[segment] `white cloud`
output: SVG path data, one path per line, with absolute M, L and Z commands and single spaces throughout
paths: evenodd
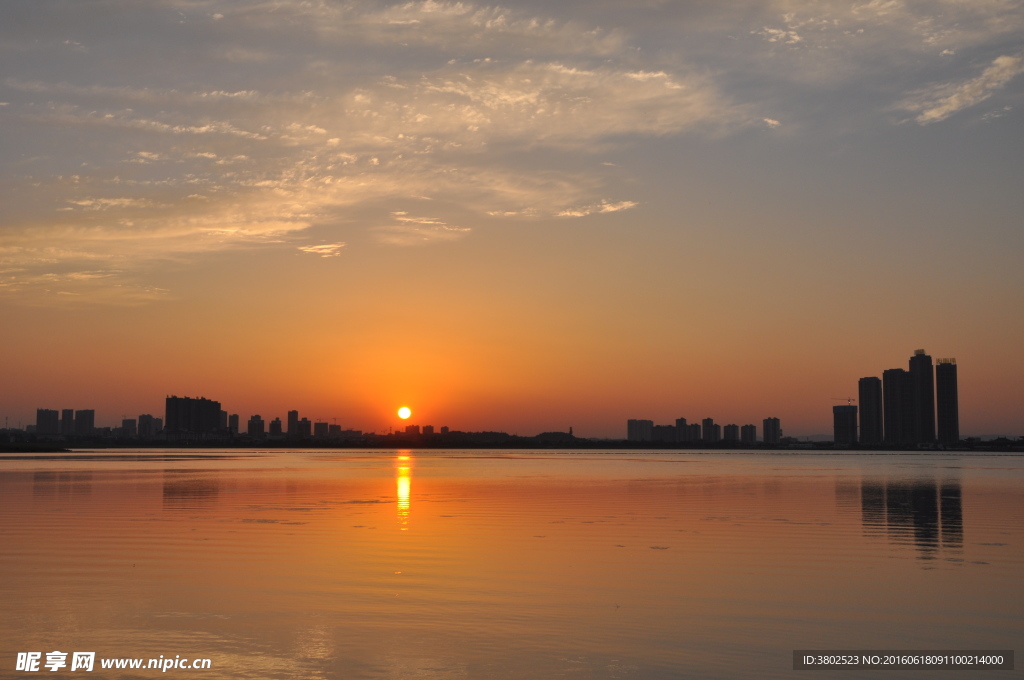
M 560 217 L 584 217 L 592 214 L 611 213 L 634 208 L 638 203 L 631 201 L 621 201 L 613 204 L 603 200 L 600 203 L 584 206 L 565 209 L 556 214 Z
M 472 229 L 448 225 L 443 220 L 432 217 L 418 217 L 410 216 L 404 211 L 392 212 L 392 217 L 398 224 L 381 226 L 376 229 L 380 241 L 386 244 L 404 246 L 425 245 L 433 243 L 457 240 L 468 234 Z
M 299 246 L 298 250 L 323 257 L 333 257 L 340 256 L 342 247 L 343 248 L 347 245 L 343 241 L 338 243 L 307 246 Z
M 899 108 L 917 113 L 915 121 L 922 125 L 939 122 L 962 110 L 973 106 L 991 97 L 994 92 L 1006 86 L 1011 80 L 1024 71 L 1024 54 L 999 56 L 977 77 L 956 83 L 937 85 L 920 91 L 903 102 Z

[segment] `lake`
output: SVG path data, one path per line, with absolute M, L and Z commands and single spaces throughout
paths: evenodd
M 985 454 L 867 454 L 461 451 L 249 451 L 143 450 L 0 457 L 0 648 L 0 677 L 31 677 L 52 671 L 16 672 L 17 653 L 96 652 L 92 678 L 148 677 L 354 679 L 733 678 L 923 678 L 921 671 L 793 671 L 794 649 L 1014 649 L 1024 632 L 1024 456 Z M 104 670 L 101 659 L 210 659 L 210 669 Z M 1005 677 L 1018 671 L 947 672 L 948 677 Z

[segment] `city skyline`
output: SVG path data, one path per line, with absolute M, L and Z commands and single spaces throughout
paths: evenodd
M 241 415 L 299 411 L 377 431 L 392 425 L 394 408 L 407 402 L 427 421 L 471 429 L 540 432 L 567 428 L 609 438 L 638 413 L 665 424 L 682 414 L 728 414 L 729 423 L 758 423 L 770 411 L 796 436 L 831 432 L 831 399 L 854 397 L 849 378 L 905 363 L 901 348 L 936 347 L 959 359 L 960 430 L 981 435 L 1024 430 L 1024 319 L 1013 310 L 1024 308 L 1024 191 L 1024 15 L 1016 2 L 743 0 L 728 3 L 603 0 L 480 2 L 353 0 L 266 3 L 219 0 L 81 3 L 42 0 L 0 6 L 0 123 L 5 131 L 0 159 L 0 304 L 3 310 L 1 416 L 33 423 L 36 407 L 94 408 L 98 418 L 159 411 L 161 394 L 212 394 Z

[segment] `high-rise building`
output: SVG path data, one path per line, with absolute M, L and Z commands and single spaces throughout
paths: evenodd
M 724 426 L 723 435 L 724 441 L 731 444 L 735 444 L 739 443 L 740 437 L 740 429 L 738 425 L 734 424 L 728 424 Z
M 406 425 L 405 428 L 404 433 L 408 435 L 421 435 L 421 429 L 419 425 Z
M 675 422 L 675 426 L 676 442 L 685 442 L 689 441 L 689 433 L 686 418 L 677 418 Z
M 221 403 L 201 397 L 196 398 L 168 396 L 165 403 L 166 430 L 171 436 L 185 434 L 211 435 L 218 432 L 221 428 Z
M 757 429 L 755 424 L 746 424 L 741 427 L 740 438 L 741 443 L 745 445 L 755 445 L 757 441 Z
M 702 426 L 698 423 L 692 423 L 687 426 L 687 441 L 691 443 L 696 443 L 701 442 L 702 436 Z
M 631 419 L 627 421 L 627 437 L 628 441 L 639 442 L 647 442 L 652 441 L 654 423 L 650 420 Z
M 91 409 L 76 410 L 74 415 L 75 423 L 74 431 L 76 435 L 89 435 L 93 434 L 95 427 L 95 412 Z
M 960 440 L 958 409 L 957 367 L 955 358 L 947 359 L 938 359 L 935 368 L 937 408 L 937 418 L 938 442 L 944 446 L 956 446 Z
M 911 379 L 912 418 L 911 423 L 914 444 L 934 444 L 936 439 L 934 378 L 932 358 L 926 354 L 924 349 L 917 349 L 909 360 L 909 372 Z
M 848 405 L 839 405 L 833 406 L 834 424 L 834 443 L 836 447 L 848 447 L 858 441 L 857 434 L 857 418 L 858 406 L 850 404 Z
M 705 443 L 718 443 L 721 439 L 721 428 L 719 425 L 715 424 L 712 418 L 707 418 L 702 420 L 702 441 Z
M 909 373 L 902 369 L 888 369 L 883 372 L 882 380 L 883 384 L 883 400 L 884 444 L 892 446 L 907 446 L 913 444 L 913 435 L 911 419 L 913 407 L 913 402 L 910 395 L 911 389 L 911 381 Z
M 299 432 L 299 414 L 297 410 L 293 410 L 287 412 L 287 423 L 288 427 L 287 432 L 288 437 L 293 438 L 301 436 Z
M 274 419 L 270 422 L 269 429 L 269 436 L 274 437 L 281 437 L 283 434 L 283 427 L 281 419 L 279 417 Z
M 219 414 L 218 426 L 218 430 L 223 431 L 228 431 L 228 414 L 226 410 L 221 410 Z
M 140 439 L 147 440 L 155 438 L 157 434 L 162 428 L 162 419 L 155 418 L 150 414 L 144 414 L 138 416 L 138 430 Z
M 248 421 L 247 426 L 247 434 L 252 437 L 257 437 L 262 438 L 265 433 L 265 425 L 264 421 L 260 415 L 252 415 Z
M 297 424 L 297 431 L 299 438 L 308 438 L 312 436 L 312 421 L 310 421 L 304 416 Z
M 74 409 L 63 409 L 61 415 L 60 432 L 64 435 L 70 435 L 74 434 Z
M 240 427 L 240 418 L 239 414 L 231 414 L 228 418 L 228 428 L 231 434 L 238 434 Z
M 127 438 L 135 438 L 137 434 L 137 423 L 136 419 L 123 419 L 121 427 L 121 436 Z
M 36 433 L 41 434 L 60 434 L 60 414 L 57 410 L 49 409 L 37 409 L 36 426 Z
M 864 377 L 859 380 L 858 388 L 860 427 L 860 444 L 868 446 L 875 446 L 883 443 L 883 416 L 882 381 L 877 377 Z
M 780 420 L 775 417 L 770 417 L 763 420 L 763 436 L 765 445 L 776 445 L 780 444 L 782 436 L 782 430 Z
M 422 429 L 423 435 L 435 435 L 435 429 L 433 425 L 424 425 Z
M 313 437 L 323 438 L 327 437 L 329 429 L 329 423 L 325 422 L 315 422 L 313 425 Z
M 651 441 L 655 442 L 672 443 L 676 441 L 676 431 L 674 425 L 653 425 L 651 432 Z

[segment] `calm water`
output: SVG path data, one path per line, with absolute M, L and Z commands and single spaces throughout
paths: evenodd
M 98 657 L 207 657 L 211 670 L 96 671 L 82 677 L 313 678 L 825 678 L 924 678 L 928 673 L 792 671 L 793 649 L 1018 649 L 1024 629 L 1024 457 L 976 455 L 777 455 L 387 451 L 188 452 L 145 452 L 55 459 L 0 459 L 0 677 L 34 677 L 14 671 L 17 651 L 96 651 Z M 1009 677 L 1022 671 L 946 672 L 941 677 Z

